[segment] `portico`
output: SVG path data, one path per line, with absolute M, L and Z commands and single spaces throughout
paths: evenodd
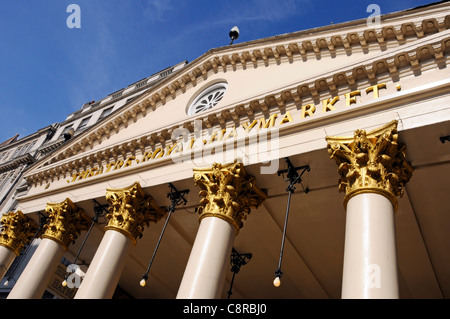
M 25 216 L 37 221 L 37 213 L 48 211 L 50 203 L 66 203 L 86 221 L 93 217 L 96 203 L 107 206 L 108 213 L 99 220 L 82 248 L 87 225 L 77 227 L 71 241 L 67 243 L 44 236 L 38 246 L 45 260 L 53 262 L 46 270 L 50 272 L 63 256 L 71 262 L 79 252 L 78 263 L 85 274 L 74 298 L 113 298 L 120 291 L 132 298 L 225 298 L 232 277 L 230 259 L 232 248 L 243 253 L 252 252 L 252 260 L 240 270 L 233 284 L 233 298 L 447 298 L 450 294 L 447 251 L 448 195 L 449 148 L 439 138 L 450 134 L 450 86 L 447 55 L 450 48 L 448 15 L 439 6 L 417 10 L 401 16 L 394 14 L 385 17 L 375 37 L 362 21 L 246 43 L 208 51 L 180 72 L 169 77 L 125 107 L 78 136 L 32 167 L 25 175 L 30 189 L 20 200 L 19 208 Z M 280 251 L 287 198 L 286 183 L 276 171 L 284 169 L 286 156 L 296 166 L 309 165 L 311 169 L 293 193 L 283 256 L 283 273 L 280 288 L 272 285 Z M 138 285 L 158 242 L 167 215 L 169 183 L 189 191 L 186 204 L 177 206 L 162 238 L 145 286 Z M 39 298 L 37 293 L 29 294 L 19 280 L 10 297 Z M 31 262 L 20 277 L 38 273 Z M 44 275 L 40 275 L 39 294 L 45 288 Z M 212 108 L 203 108 L 202 98 L 211 102 Z

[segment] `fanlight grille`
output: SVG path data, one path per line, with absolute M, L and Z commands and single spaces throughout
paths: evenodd
M 188 115 L 194 115 L 203 112 L 212 108 L 216 106 L 220 100 L 222 100 L 227 89 L 227 85 L 224 83 L 219 83 L 209 87 L 196 98 L 191 105 L 188 111 Z

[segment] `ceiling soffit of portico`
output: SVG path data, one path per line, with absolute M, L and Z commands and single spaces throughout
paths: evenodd
M 74 162 L 70 159 L 90 149 L 95 142 L 101 141 L 102 137 L 117 133 L 136 119 L 139 114 L 145 114 L 154 110 L 180 94 L 186 92 L 187 87 L 196 85 L 199 79 L 206 80 L 211 73 L 226 72 L 227 68 L 247 68 L 262 63 L 266 65 L 273 61 L 277 63 L 288 62 L 297 57 L 307 60 L 313 54 L 318 55 L 326 53 L 332 54 L 342 49 L 346 52 L 359 48 L 368 49 L 369 44 L 378 44 L 382 45 L 391 40 L 399 42 L 403 45 L 385 52 L 377 59 L 367 59 L 358 63 L 336 68 L 334 72 L 306 80 L 267 94 L 225 108 L 215 109 L 194 118 L 203 121 L 204 127 L 209 128 L 215 125 L 223 125 L 230 121 L 237 121 L 243 116 L 250 116 L 258 111 L 267 114 L 274 108 L 282 108 L 291 103 L 297 103 L 307 98 L 315 99 L 321 94 L 327 92 L 336 92 L 337 88 L 343 86 L 354 86 L 360 81 L 374 82 L 379 75 L 397 73 L 400 68 L 420 69 L 422 63 L 433 60 L 437 63 L 444 60 L 445 54 L 450 48 L 450 14 L 442 18 L 427 18 L 419 22 L 405 22 L 381 27 L 380 29 L 367 29 L 362 32 L 349 32 L 344 35 L 335 35 L 325 38 L 304 37 L 296 39 L 290 36 L 286 39 L 282 37 L 270 38 L 254 47 L 250 44 L 233 47 L 227 47 L 210 50 L 179 72 L 169 77 L 112 116 L 105 118 L 102 122 L 83 133 L 49 156 L 28 172 L 25 176 L 29 183 L 42 181 L 65 172 L 76 170 L 93 161 L 101 160 L 101 155 L 121 154 L 138 149 L 144 150 L 148 146 L 158 144 L 170 139 L 172 130 L 179 128 L 180 124 L 150 133 L 146 136 L 140 136 L 96 153 L 78 156 Z M 416 39 L 406 44 L 405 39 Z

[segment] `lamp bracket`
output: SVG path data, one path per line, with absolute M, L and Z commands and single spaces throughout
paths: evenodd
M 242 266 L 248 263 L 252 257 L 252 253 L 245 253 L 241 254 L 237 252 L 234 248 L 232 248 L 231 261 L 231 267 L 232 265 L 231 271 L 234 273 L 238 273 L 241 267 Z
M 234 282 L 235 276 L 239 271 L 241 267 L 242 266 L 248 263 L 252 257 L 252 253 L 244 253 L 242 254 L 237 252 L 233 246 L 232 251 L 231 258 L 230 262 L 232 267 L 231 270 L 233 274 L 231 281 L 230 286 L 228 293 L 228 299 L 230 299 L 232 294 L 232 290 Z
M 172 183 L 169 183 L 170 191 L 171 192 L 167 194 L 167 196 L 171 201 L 171 205 L 170 207 L 172 210 L 177 206 L 181 204 L 185 205 L 187 203 L 187 199 L 183 196 L 189 193 L 189 189 L 178 191 Z
M 282 176 L 285 181 L 289 183 L 286 189 L 289 192 L 293 192 L 296 188 L 295 189 L 295 184 L 300 183 L 302 183 L 302 179 L 301 178 L 305 171 L 309 171 L 311 170 L 309 165 L 305 165 L 297 167 L 294 166 L 288 157 L 287 158 L 286 156 L 285 161 L 287 165 L 287 169 L 277 171 L 278 176 Z M 309 189 L 308 188 L 304 188 L 303 189 L 305 193 L 308 193 Z M 301 171 L 300 174 L 296 171 Z

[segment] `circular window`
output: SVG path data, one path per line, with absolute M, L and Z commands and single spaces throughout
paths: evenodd
M 227 89 L 227 83 L 218 83 L 209 87 L 204 91 L 193 101 L 188 110 L 188 115 L 194 115 L 203 112 L 212 108 L 216 106 L 218 102 L 222 99 Z

